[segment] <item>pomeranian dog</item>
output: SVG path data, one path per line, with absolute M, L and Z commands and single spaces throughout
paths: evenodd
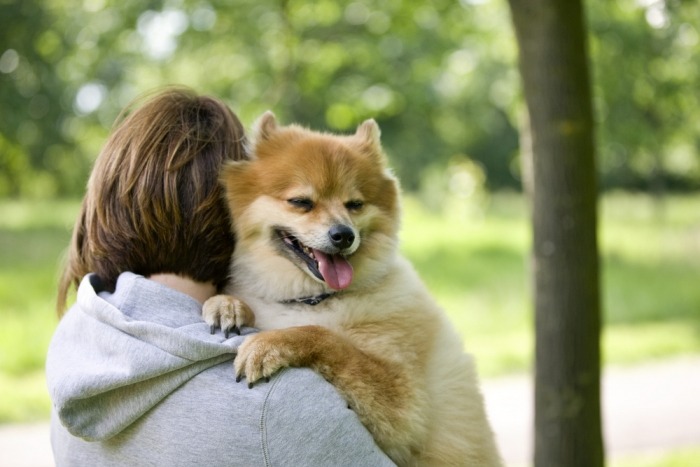
M 250 385 L 285 367 L 311 367 L 336 387 L 390 458 L 399 465 L 501 466 L 477 381 L 473 359 L 463 351 L 463 343 L 410 265 L 398 252 L 400 205 L 398 182 L 387 167 L 387 160 L 380 144 L 380 131 L 374 120 L 364 121 L 353 135 L 341 136 L 316 132 L 295 125 L 280 126 L 270 111 L 259 119 L 253 131 L 250 160 L 232 163 L 225 168 L 222 177 L 234 222 L 237 243 L 232 262 L 232 280 L 228 294 L 211 298 L 203 307 L 204 320 L 213 327 L 221 327 L 226 332 L 244 325 L 255 325 L 262 331 L 248 337 L 240 348 L 234 364 L 238 379 L 245 377 Z

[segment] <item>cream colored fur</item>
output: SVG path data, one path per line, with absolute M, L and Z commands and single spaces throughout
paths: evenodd
M 444 312 L 438 307 L 407 260 L 398 253 L 397 236 L 399 213 L 397 184 L 386 168 L 379 144 L 379 132 L 373 120 L 362 125 L 354 136 L 324 135 L 297 127 L 278 127 L 272 115 L 265 114 L 258 125 L 253 146 L 253 160 L 229 168 L 223 177 L 229 193 L 238 242 L 232 265 L 231 297 L 218 297 L 204 305 L 203 315 L 210 324 L 228 327 L 252 324 L 253 319 L 238 302 L 244 302 L 255 313 L 254 323 L 263 331 L 246 339 L 235 361 L 236 373 L 252 384 L 286 366 L 307 366 L 315 369 L 335 385 L 376 439 L 379 446 L 399 465 L 454 466 L 501 466 L 477 381 L 474 363 Z M 346 255 L 354 270 L 352 284 L 317 305 L 280 303 L 289 299 L 333 291 L 288 253 L 274 233 L 281 225 L 305 244 L 322 250 L 329 226 L 339 222 L 351 226 L 358 235 Z M 320 159 L 337 153 L 342 160 L 319 176 L 313 173 L 323 158 L 304 168 L 305 160 L 318 149 Z M 314 200 L 314 208 L 307 212 L 290 205 L 289 200 L 301 196 Z M 362 199 L 361 209 L 347 208 L 349 199 Z M 336 173 L 345 174 L 349 180 L 332 180 Z

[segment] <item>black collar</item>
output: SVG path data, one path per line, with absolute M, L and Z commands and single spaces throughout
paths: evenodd
M 284 300 L 279 303 L 286 304 L 304 304 L 314 306 L 335 295 L 335 291 L 314 296 L 285 300 Z

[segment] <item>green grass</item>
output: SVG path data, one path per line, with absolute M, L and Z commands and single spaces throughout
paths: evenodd
M 416 199 L 406 198 L 401 246 L 464 337 L 468 350 L 476 355 L 481 374 L 487 377 L 531 368 L 533 342 L 531 296 L 528 276 L 530 232 L 525 201 L 517 195 L 496 195 L 483 206 L 464 207 L 451 199 L 450 215 L 426 211 Z M 660 207 L 647 197 L 617 194 L 606 196 L 601 206 L 600 242 L 603 255 L 603 303 L 606 325 L 603 342 L 605 363 L 626 364 L 700 351 L 700 196 L 672 197 Z M 54 311 L 55 289 L 61 257 L 66 248 L 78 206 L 76 201 L 40 202 L 0 201 L 0 395 L 0 422 L 46 419 L 50 407 L 43 377 L 44 356 L 57 319 Z M 659 464 L 619 464 L 624 465 L 663 465 Z
M 482 215 L 451 215 L 427 212 L 414 200 L 406 200 L 403 233 L 403 250 L 412 260 L 426 282 L 465 338 L 468 350 L 475 354 L 481 374 L 488 376 L 529 369 L 532 365 L 533 335 L 529 263 L 530 230 L 528 209 L 522 197 L 498 195 L 491 199 Z M 613 194 L 605 197 L 600 206 L 601 217 L 599 238 L 602 255 L 602 296 L 605 327 L 602 344 L 605 363 L 624 364 L 700 351 L 700 196 L 670 197 L 661 205 L 644 195 Z
M 59 267 L 59 259 L 69 242 L 70 230 L 78 209 L 78 202 L 21 202 L 1 201 L 0 206 L 0 393 L 4 394 L 0 401 L 0 422 L 13 421 L 27 421 L 46 418 L 51 407 L 45 387 L 44 360 L 48 344 L 57 320 L 54 310 L 55 291 Z
M 664 453 L 648 455 L 624 457 L 619 459 L 615 459 L 609 463 L 610 467 L 687 467 L 700 465 L 700 449 L 696 448 L 688 448 L 668 453 Z

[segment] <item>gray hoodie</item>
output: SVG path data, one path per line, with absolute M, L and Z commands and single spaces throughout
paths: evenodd
M 98 277 L 87 275 L 79 287 L 76 303 L 61 320 L 49 347 L 46 370 L 53 409 L 51 439 L 57 466 L 193 466 L 377 466 L 394 465 L 378 448 L 369 434 L 334 388 L 313 371 L 306 369 L 288 369 L 249 390 L 246 382 L 236 383 L 231 364 L 237 348 L 253 329 L 243 329 L 243 335 L 225 339 L 220 332 L 213 335 L 200 317 L 201 305 L 188 296 L 131 273 L 124 273 L 119 278 L 114 295 L 101 291 Z

